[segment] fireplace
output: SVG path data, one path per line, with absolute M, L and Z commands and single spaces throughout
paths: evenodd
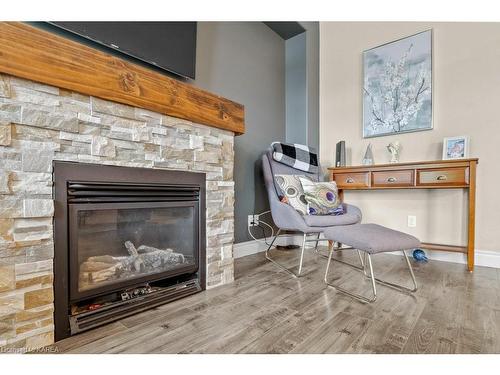
M 205 174 L 201 173 L 123 167 L 54 161 L 55 235 L 54 287 L 55 291 L 55 340 L 60 339 L 205 289 Z
M 110 72 L 106 73 L 105 86 L 92 95 L 73 91 L 59 79 L 47 81 L 61 87 L 53 86 L 7 74 L 2 69 L 11 66 L 13 53 L 26 50 L 18 45 L 44 46 L 41 57 L 27 60 L 39 62 L 49 56 L 51 67 L 65 77 L 76 77 L 60 71 L 63 66 L 74 72 L 79 70 L 67 62 L 86 62 L 85 70 L 93 59 L 76 56 L 61 63 L 60 54 L 45 51 L 51 40 L 27 42 L 36 29 L 31 29 L 16 39 L 16 48 L 0 57 L 0 98 L 2 102 L 0 132 L 0 307 L 0 348 L 40 348 L 72 334 L 205 288 L 213 288 L 234 281 L 233 249 L 234 231 L 234 135 L 243 131 L 243 108 L 228 104 L 224 99 L 177 82 L 164 98 L 177 109 L 169 112 L 143 96 L 144 92 L 156 93 L 171 85 L 157 76 L 153 81 L 148 72 L 133 74 L 141 84 L 141 90 L 120 95 L 120 85 L 110 86 Z M 77 198 L 75 194 L 104 191 L 95 187 L 98 183 L 110 185 L 105 191 L 135 189 L 143 201 L 121 202 L 115 196 L 111 202 L 102 201 L 107 194 L 98 193 L 102 200 L 92 203 L 89 196 Z M 111 257 L 130 257 L 125 241 L 130 241 L 138 253 L 154 252 L 161 257 L 158 263 L 138 262 L 137 268 L 119 263 Z M 191 213 L 201 216 L 195 225 L 169 226 L 177 234 L 168 241 L 160 236 L 169 231 L 167 224 L 160 225 L 158 221 L 176 219 L 196 222 Z M 99 94 L 114 87 L 118 91 L 114 98 L 129 98 L 137 93 L 138 102 L 126 100 L 126 104 L 103 99 Z M 195 244 L 192 259 L 187 249 L 189 241 L 176 238 L 189 228 L 200 237 L 190 237 Z M 147 201 L 156 206 L 151 219 L 141 221 L 136 202 L 148 210 Z M 173 187 L 191 189 L 191 196 L 166 200 Z M 85 75 L 94 81 L 101 68 L 127 69 L 120 61 L 110 65 L 95 65 L 95 73 Z M 82 224 L 75 244 L 70 242 L 69 220 Z M 151 241 L 145 242 L 139 234 L 133 235 L 126 230 L 134 227 L 150 236 Z M 80 282 L 80 264 L 95 256 L 106 256 L 99 265 L 92 259 L 83 268 Z M 103 247 L 104 240 L 86 249 L 85 243 L 105 236 L 110 247 Z M 83 75 L 78 75 L 78 88 L 92 87 Z M 76 270 L 71 270 L 70 250 L 78 257 Z M 51 75 L 38 64 L 36 71 L 40 79 Z M 27 29 L 26 25 L 9 26 L 0 22 L 0 29 Z M 0 33 L 0 43 L 5 48 L 5 38 L 13 33 Z M 110 219 L 117 221 L 115 230 L 103 235 L 111 228 Z M 102 206 L 99 210 L 84 210 L 94 204 Z M 69 192 L 69 182 L 89 184 L 85 186 L 73 185 Z M 67 162 L 68 167 L 55 166 L 54 162 Z M 14 71 L 27 78 L 21 67 Z M 69 49 L 79 54 L 82 46 Z M 232 124 L 235 128 L 224 127 L 223 123 Z M 72 293 L 70 280 L 76 281 Z M 91 166 L 106 166 L 98 171 Z M 146 82 L 162 88 L 145 86 Z M 144 194 L 148 190 L 159 194 Z M 25 56 L 17 61 L 27 61 Z

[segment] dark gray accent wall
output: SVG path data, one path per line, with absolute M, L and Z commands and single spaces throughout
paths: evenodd
M 315 148 L 318 150 L 319 144 L 319 26 L 318 22 L 305 22 L 301 24 L 306 31 L 287 40 L 286 46 L 286 142 L 306 144 Z
M 286 142 L 306 144 L 315 148 L 319 151 L 319 22 L 302 22 L 301 24 L 306 31 L 289 39 L 285 42 L 286 90 Z
M 293 143 L 307 144 L 307 82 L 306 45 L 306 33 L 303 33 L 286 40 L 285 44 L 286 48 L 285 56 L 286 74 L 285 72 L 286 82 L 286 142 Z
M 300 22 L 301 26 L 306 29 L 306 47 L 307 91 L 307 137 L 308 145 L 315 147 L 319 151 L 319 56 L 320 52 L 319 47 L 319 40 L 320 36 L 319 29 L 319 22 Z
M 283 141 L 285 137 L 285 41 L 262 22 L 198 22 L 198 29 L 196 79 L 192 84 L 245 105 L 246 134 L 235 138 L 235 243 L 251 240 L 247 233 L 247 215 L 267 210 L 268 204 L 261 173 L 260 158 L 261 154 L 273 140 Z

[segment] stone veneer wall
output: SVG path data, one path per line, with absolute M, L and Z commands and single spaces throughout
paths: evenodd
M 161 168 L 206 172 L 207 179 L 207 288 L 233 281 L 233 272 L 234 184 L 233 179 L 234 133 L 162 115 L 158 113 L 119 104 L 10 76 L 0 75 L 0 351 L 15 348 L 36 348 L 53 343 L 53 239 L 52 160 L 62 160 L 132 167 Z

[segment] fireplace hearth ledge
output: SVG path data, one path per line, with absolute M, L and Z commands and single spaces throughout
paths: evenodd
M 36 349 L 54 342 L 53 271 L 54 244 L 53 229 L 54 202 L 52 198 L 52 161 L 57 160 L 106 165 L 204 172 L 206 176 L 206 263 L 207 288 L 233 282 L 234 194 L 233 170 L 234 156 L 234 136 L 232 132 L 190 122 L 150 111 L 87 96 L 66 90 L 6 75 L 0 75 L 0 349 Z

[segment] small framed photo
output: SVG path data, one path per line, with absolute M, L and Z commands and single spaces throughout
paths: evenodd
M 469 138 L 466 136 L 459 136 L 455 137 L 450 137 L 444 138 L 443 143 L 443 160 L 454 159 L 458 159 L 467 158 L 469 155 Z

